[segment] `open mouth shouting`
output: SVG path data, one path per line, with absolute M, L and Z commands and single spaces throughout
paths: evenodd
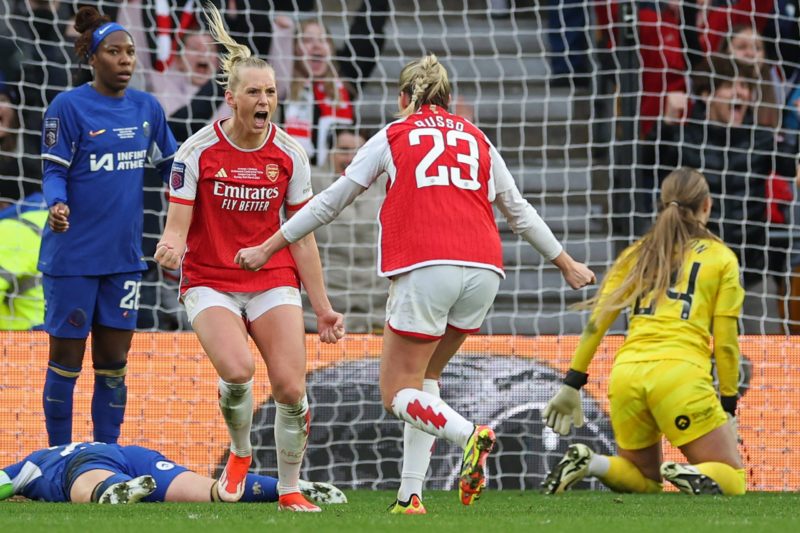
M 254 116 L 255 120 L 255 127 L 258 129 L 262 129 L 266 127 L 268 123 L 269 119 L 269 111 L 257 111 Z

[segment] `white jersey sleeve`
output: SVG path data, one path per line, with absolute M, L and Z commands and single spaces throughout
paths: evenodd
M 281 226 L 281 231 L 288 242 L 293 243 L 320 227 L 331 222 L 366 189 L 358 184 L 342 176 L 330 186 L 317 195 L 285 223 Z
M 276 143 L 291 157 L 293 164 L 293 172 L 289 181 L 285 199 L 285 203 L 287 207 L 300 206 L 306 203 L 313 195 L 311 183 L 310 163 L 306 153 L 299 143 L 282 130 L 279 129 L 276 135 Z
M 504 160 L 498 151 L 487 138 L 487 142 L 489 142 L 489 151 L 491 162 L 491 167 L 489 186 L 489 201 L 494 203 L 496 194 L 502 193 L 511 189 L 517 189 L 516 183 L 507 166 Z
M 204 127 L 186 140 L 176 152 L 172 166 L 169 183 L 170 191 L 170 198 L 180 199 L 187 203 L 194 203 L 199 179 L 199 162 L 201 154 L 205 149 L 219 141 L 212 124 Z
M 195 151 L 188 154 L 181 154 L 182 150 L 179 150 L 172 165 L 169 184 L 170 188 L 170 197 L 192 202 L 195 200 L 198 182 L 199 170 L 199 151 Z
M 345 170 L 344 176 L 365 188 L 369 188 L 384 172 L 388 172 L 390 180 L 394 180 L 395 173 L 387 133 L 390 124 L 382 129 L 372 137 L 361 147 Z
M 547 261 L 552 261 L 562 252 L 563 248 L 550 229 L 532 205 L 521 194 L 514 179 L 496 148 L 490 143 L 491 166 L 490 187 L 490 200 L 496 205 L 508 222 L 510 227 L 515 234 L 519 235 L 535 248 Z

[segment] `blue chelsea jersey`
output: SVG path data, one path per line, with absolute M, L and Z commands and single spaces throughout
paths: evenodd
M 39 264 L 40 271 L 54 276 L 101 275 L 146 270 L 142 255 L 143 193 L 145 165 L 157 166 L 166 175 L 177 147 L 162 108 L 155 98 L 147 93 L 128 88 L 123 97 L 117 98 L 101 95 L 89 83 L 59 94 L 44 114 L 41 153 L 44 169 L 43 190 L 49 207 L 61 201 L 69 206 L 69 229 L 63 233 L 54 233 L 47 227 L 43 235 Z
M 117 446 L 97 443 L 78 442 L 49 448 L 33 452 L 18 463 L 8 466 L 3 469 L 10 478 L 14 487 L 14 493 L 19 494 L 31 499 L 52 502 L 70 502 L 68 492 L 72 468 L 92 458 L 92 453 L 86 454 L 94 445 L 100 448 L 107 446 Z

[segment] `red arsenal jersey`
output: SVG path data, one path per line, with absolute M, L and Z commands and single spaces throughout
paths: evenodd
M 361 148 L 345 172 L 346 177 L 368 188 L 384 171 L 388 174 L 386 198 L 379 213 L 380 233 L 379 273 L 384 276 L 390 276 L 428 265 L 443 264 L 472 266 L 490 269 L 503 275 L 501 243 L 492 208 L 496 193 L 515 185 L 502 159 L 483 133 L 466 119 L 450 113 L 437 106 L 424 106 L 417 112 L 385 127 Z
M 272 125 L 263 145 L 255 149 L 243 149 L 234 145 L 227 137 L 219 121 L 200 130 L 183 143 L 175 156 L 170 183 L 170 201 L 193 206 L 193 215 L 187 238 L 187 249 L 182 262 L 181 293 L 190 287 L 203 286 L 226 292 L 257 292 L 281 286 L 300 287 L 297 269 L 288 248 L 277 253 L 257 272 L 245 271 L 233 262 L 238 249 L 258 245 L 279 229 L 281 222 L 281 209 L 297 210 L 312 197 L 308 158 L 299 144 L 277 126 Z

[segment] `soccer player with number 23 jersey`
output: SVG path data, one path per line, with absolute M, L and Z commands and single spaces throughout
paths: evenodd
M 485 462 L 496 441 L 492 427 L 472 424 L 440 399 L 438 377 L 469 334 L 478 331 L 493 301 L 504 273 L 500 238 L 493 214 L 493 205 L 499 208 L 514 230 L 559 268 L 570 286 L 577 289 L 595 281 L 588 267 L 571 259 L 532 206 L 523 199 L 501 156 L 483 133 L 466 119 L 448 112 L 451 94 L 447 72 L 433 54 L 407 64 L 400 74 L 399 95 L 400 119 L 383 128 L 361 148 L 341 178 L 313 199 L 264 244 L 240 250 L 235 261 L 247 271 L 260 269 L 272 255 L 330 221 L 384 173 L 388 174 L 387 193 L 379 215 L 380 232 L 379 273 L 391 279 L 383 344 L 380 385 L 384 408 L 405 422 L 402 482 L 392 513 L 425 514 L 421 496 L 434 438 L 445 438 L 464 450 L 459 485 L 461 503 L 471 506 L 485 485 Z

